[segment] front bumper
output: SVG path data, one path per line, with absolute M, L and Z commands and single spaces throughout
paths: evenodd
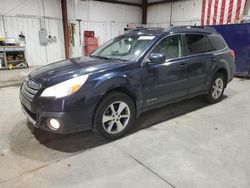
M 20 97 L 21 107 L 29 122 L 31 122 L 35 127 L 48 131 L 56 133 L 65 134 L 79 132 L 86 130 L 88 130 L 92 128 L 92 119 L 94 110 L 93 106 L 84 106 L 80 109 L 74 111 L 68 110 L 70 111 L 55 111 L 55 108 L 60 102 L 57 101 L 57 105 L 53 105 L 53 103 L 49 102 L 47 103 L 38 99 L 34 101 L 32 101 L 24 97 L 20 91 Z M 48 125 L 48 120 L 52 118 L 57 119 L 60 123 L 60 128 L 56 131 L 51 129 Z M 62 98 L 61 104 L 63 105 L 65 102 Z M 44 110 L 45 108 L 48 109 L 54 110 L 54 111 Z
M 38 128 L 36 121 L 30 114 L 28 111 L 28 109 L 27 111 L 22 103 L 21 105 L 21 109 L 22 111 L 25 115 L 30 123 L 37 128 Z

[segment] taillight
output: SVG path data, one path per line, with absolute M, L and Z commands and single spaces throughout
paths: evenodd
M 230 50 L 229 55 L 230 53 L 231 57 L 235 58 L 235 54 L 234 50 Z

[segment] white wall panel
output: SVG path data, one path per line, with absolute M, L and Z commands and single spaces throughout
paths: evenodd
M 148 8 L 147 22 L 149 23 L 153 23 L 168 22 L 170 19 L 170 7 L 168 3 L 163 4 L 150 6 Z
M 45 16 L 49 17 L 58 18 L 62 18 L 61 7 L 61 0 L 43 0 L 44 1 L 44 8 Z M 41 5 L 39 8 L 40 12 L 43 8 Z M 38 0 L 38 1 L 42 1 L 42 0 Z
M 247 16 L 250 16 L 250 0 L 247 0 L 246 3 L 245 9 L 243 14 Z
M 68 15 L 69 19 L 73 20 L 78 19 L 82 19 L 83 21 L 104 22 L 110 21 L 125 22 L 140 23 L 141 21 L 141 8 L 139 7 L 132 6 L 107 3 L 95 1 L 77 1 L 76 5 L 74 0 L 68 0 Z
M 26 36 L 26 47 L 25 45 L 26 50 L 26 54 L 27 62 L 28 62 L 30 66 L 36 66 L 40 65 L 47 64 L 46 48 L 42 46 L 40 46 L 39 40 L 38 31 L 40 28 L 40 23 L 39 19 L 22 19 L 23 21 L 22 33 Z
M 50 30 L 52 35 L 57 37 L 57 42 L 49 44 L 46 46 L 40 46 L 38 31 L 40 30 L 40 19 L 36 18 L 25 18 L 10 16 L 5 16 L 4 19 L 5 26 L 7 33 L 6 37 L 13 38 L 17 38 L 19 33 L 22 32 L 26 37 L 26 45 L 25 47 L 26 51 L 26 55 L 27 61 L 30 66 L 34 66 L 47 64 L 56 61 L 64 59 L 64 44 L 62 26 L 62 20 L 45 19 L 47 31 L 49 32 Z M 5 34 L 2 28 L 0 33 L 3 37 Z M 3 25 L 1 20 L 1 24 L 3 28 Z
M 7 16 L 11 16 L 20 15 L 25 14 L 23 15 L 43 16 L 43 11 L 44 11 L 46 16 L 51 17 L 61 18 L 61 5 L 60 0 L 1 0 L 0 13 L 1 14 Z M 43 3 L 44 5 L 44 10 L 43 7 Z
M 186 0 L 182 1 L 172 2 L 172 10 L 171 23 L 174 25 L 195 25 L 193 24 L 199 25 L 200 23 L 201 5 L 202 1 L 198 0 Z M 170 21 L 171 3 L 165 3 L 163 4 L 153 5 L 148 8 L 148 23 L 159 23 L 159 24 L 168 26 L 170 25 Z
M 141 19 L 141 8 L 133 6 L 122 5 L 107 3 L 97 2 L 93 1 L 95 2 L 91 2 L 89 8 L 90 8 L 89 13 L 89 18 L 92 22 L 92 20 L 97 21 L 108 21 L 113 20 L 111 21 L 127 22 L 140 23 Z
M 23 33 L 26 37 L 26 57 L 29 64 L 30 65 L 40 65 L 44 63 L 42 62 L 46 62 L 46 59 L 44 59 L 45 55 L 45 49 L 42 49 L 44 48 L 38 46 L 35 41 L 38 36 L 38 30 L 40 27 L 39 20 L 37 19 L 32 19 L 12 17 L 4 17 L 4 21 L 7 34 L 6 37 L 13 38 L 17 38 L 18 34 L 22 31 Z M 0 35 L 4 35 L 4 33 L 0 33 Z M 37 29 L 37 32 L 34 31 Z M 39 40 L 38 43 L 39 45 Z
M 40 15 L 41 13 L 41 9 L 40 11 L 39 6 L 40 0 L 1 0 L 0 13 L 3 15 L 13 16 L 17 14 L 23 14 L 36 15 Z
M 201 12 L 202 4 L 202 0 L 185 0 L 181 1 L 177 1 L 172 3 L 172 17 L 171 21 L 173 25 L 200 25 Z M 148 24 L 157 24 L 170 26 L 170 17 L 171 3 L 165 3 L 163 4 L 153 5 L 148 8 Z M 248 0 L 245 9 L 244 14 L 250 16 L 250 1 Z M 155 2 L 160 0 L 149 0 L 149 2 Z
M 7 33 L 4 32 L 3 22 L 0 18 L 0 35 L 10 37 L 17 38 L 21 30 L 26 37 L 26 55 L 28 63 L 32 66 L 37 65 L 44 65 L 56 61 L 64 59 L 64 47 L 63 30 L 61 16 L 61 0 L 0 0 L 0 15 L 3 15 L 5 22 L 5 30 Z M 68 0 L 68 15 L 70 22 L 75 23 L 75 32 L 74 36 L 75 40 L 75 45 L 72 49 L 72 56 L 83 56 L 83 34 L 84 30 L 94 30 L 99 40 L 100 45 L 112 38 L 123 33 L 123 29 L 129 23 L 141 23 L 141 8 L 133 6 L 121 5 L 92 1 Z M 50 43 L 45 46 L 40 45 L 38 32 L 41 27 L 40 19 L 45 16 L 45 23 L 43 24 L 47 31 L 58 38 L 56 43 Z M 82 19 L 81 26 L 82 45 L 79 44 L 79 31 L 77 19 Z M 130 2 L 141 3 L 141 0 L 124 0 Z
M 4 36 L 4 30 L 3 21 L 3 17 L 1 15 L 0 20 L 0 36 Z
M 26 57 L 29 65 L 31 66 L 44 65 L 56 61 L 61 60 L 65 58 L 64 51 L 64 47 L 63 30 L 61 16 L 61 5 L 60 0 L 1 0 L 0 12 L 3 16 L 1 17 L 0 26 L 0 35 L 11 38 L 18 38 L 18 34 L 22 31 L 26 38 Z M 39 37 L 38 33 L 41 27 L 41 23 L 40 19 L 45 16 L 45 27 L 49 33 L 50 31 L 52 35 L 57 37 L 57 42 L 51 43 L 46 46 L 40 45 Z M 2 18 L 4 18 L 4 25 Z M 5 24 L 5 33 L 4 30 L 4 26 Z
M 62 24 L 62 20 L 49 19 L 45 19 L 45 22 L 48 33 L 49 34 L 53 36 L 56 36 L 57 40 L 56 42 L 49 43 L 46 47 L 48 63 L 54 62 L 57 61 L 64 59 L 64 44 Z

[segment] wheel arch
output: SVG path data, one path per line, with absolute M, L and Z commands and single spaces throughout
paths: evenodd
M 227 87 L 228 77 L 228 71 L 224 68 L 220 68 L 216 71 L 215 75 L 217 73 L 221 73 L 225 78 L 225 83 Z
M 107 96 L 111 93 L 114 92 L 119 92 L 125 94 L 130 97 L 133 101 L 135 105 L 136 108 L 136 97 L 135 93 L 126 87 L 124 86 L 118 86 L 113 88 L 112 88 L 108 90 L 99 98 L 97 106 L 99 106 L 100 102 Z
M 137 101 L 139 96 L 137 96 L 132 86 L 129 82 L 125 77 L 116 77 L 112 78 L 97 84 L 95 88 L 96 91 L 100 94 L 97 100 L 97 103 L 94 110 L 94 113 L 93 118 L 102 100 L 110 94 L 110 93 L 115 92 L 119 92 L 124 94 L 130 97 L 134 103 L 135 107 L 136 117 L 138 113 L 138 108 Z M 92 125 L 93 127 L 93 122 Z

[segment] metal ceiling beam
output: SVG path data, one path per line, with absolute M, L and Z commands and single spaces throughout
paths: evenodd
M 159 1 L 148 3 L 148 6 L 156 5 L 166 3 L 177 1 L 180 1 L 178 0 L 161 0 Z
M 92 0 L 94 1 L 103 2 L 116 4 L 127 5 L 133 6 L 142 7 L 142 4 L 135 3 L 131 2 L 122 1 L 114 0 Z M 87 0 L 83 0 L 81 1 L 85 1 Z

